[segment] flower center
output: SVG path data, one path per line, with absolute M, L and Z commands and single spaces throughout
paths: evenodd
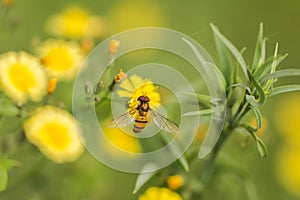
M 64 71 L 67 70 L 72 67 L 73 63 L 73 60 L 69 52 L 66 48 L 62 47 L 58 47 L 51 49 L 45 56 L 42 60 L 43 64 L 50 68 L 54 70 L 60 71 Z
M 25 65 L 19 64 L 21 63 L 17 63 L 15 64 L 9 68 L 8 75 L 12 85 L 20 91 L 24 92 L 28 92 L 36 83 L 36 81 L 32 73 L 29 68 Z
M 43 143 L 46 144 L 54 149 L 58 150 L 62 150 L 66 148 L 69 144 L 71 139 L 69 135 L 68 130 L 64 125 L 58 122 L 51 122 L 44 124 L 40 131 L 40 133 Z

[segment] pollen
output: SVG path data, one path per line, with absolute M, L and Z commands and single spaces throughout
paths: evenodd
M 39 46 L 37 48 L 37 53 L 48 75 L 49 76 L 55 78 L 59 80 L 72 80 L 75 76 L 82 62 L 84 57 L 84 53 L 79 44 L 75 42 L 71 41 L 62 40 L 48 39 Z
M 68 147 L 69 144 L 71 139 L 67 128 L 62 124 L 59 122 L 53 121 L 55 122 L 51 122 L 44 124 L 39 131 L 41 136 L 41 139 L 43 143 L 47 144 L 55 149 L 59 150 L 63 150 Z
M 1 88 L 5 94 L 17 103 L 25 103 L 30 100 L 37 102 L 41 100 L 46 93 L 47 89 L 47 83 L 45 71 L 44 71 L 37 58 L 27 53 L 23 52 L 10 52 L 0 55 L 0 82 Z
M 29 69 L 28 68 L 28 67 L 19 63 L 15 63 L 17 64 L 12 65 L 8 71 L 8 75 L 11 82 L 15 88 L 22 92 L 28 92 L 36 83 L 36 81 L 33 75 Z
M 51 49 L 50 48 L 47 54 L 43 57 L 42 62 L 45 66 L 58 71 L 63 71 L 67 70 L 71 68 L 73 64 L 71 55 L 67 48 L 61 47 L 55 47 Z M 54 58 L 56 59 L 53 59 Z
M 55 162 L 60 163 L 72 161 L 76 160 L 83 152 L 83 147 L 78 136 L 79 132 L 79 126 L 73 118 L 67 111 L 51 106 L 45 106 L 47 107 L 40 108 L 36 110 L 35 114 L 30 117 L 25 121 L 23 127 L 27 140 L 37 146 L 42 153 Z

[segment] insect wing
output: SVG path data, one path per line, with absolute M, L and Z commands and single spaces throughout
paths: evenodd
M 119 128 L 127 126 L 129 124 L 133 123 L 134 119 L 133 115 L 129 115 L 131 114 L 128 112 L 125 113 L 121 115 L 120 115 L 111 121 L 109 125 L 110 128 Z
M 157 112 L 151 109 L 152 110 L 149 110 L 150 115 L 149 115 L 151 120 L 159 127 L 164 130 L 171 133 L 176 133 L 176 134 L 180 133 L 180 131 L 177 125 L 173 122 L 165 117 L 161 115 Z

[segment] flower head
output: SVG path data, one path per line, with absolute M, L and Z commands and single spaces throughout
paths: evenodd
M 38 55 L 46 69 L 46 71 L 51 78 L 56 78 L 59 80 L 68 80 L 73 79 L 77 72 L 80 66 L 84 56 L 81 50 L 80 45 L 74 42 L 61 40 L 48 39 L 37 48 Z
M 181 196 L 178 194 L 166 188 L 151 187 L 149 188 L 148 188 L 144 194 L 139 197 L 139 200 L 182 200 Z
M 121 156 L 122 158 L 123 154 L 122 155 L 121 152 L 114 151 L 114 149 L 113 148 L 109 148 L 110 146 L 111 145 L 113 145 L 118 148 L 124 151 L 134 153 L 140 153 L 142 152 L 142 148 L 137 138 L 131 136 L 127 134 L 121 129 L 120 128 L 114 129 L 109 128 L 108 124 L 104 125 L 105 129 L 103 130 L 110 143 L 112 144 L 108 145 L 109 144 L 104 144 L 107 148 L 108 151 L 112 153 L 112 155 Z
M 299 132 L 300 128 L 300 103 L 299 105 L 300 99 L 300 93 L 294 93 L 292 94 L 288 94 L 283 97 L 285 98 L 280 99 L 280 100 L 277 107 L 276 105 L 276 113 L 278 113 L 274 116 L 276 124 L 276 125 L 279 131 L 285 139 L 295 142 L 299 145 L 300 145 L 300 136 Z
M 300 161 L 299 157 L 300 153 L 300 149 L 299 145 L 295 144 L 288 144 L 290 145 L 286 145 L 284 149 L 283 148 L 279 154 L 277 161 L 277 169 L 278 177 L 282 184 L 287 190 L 288 191 L 300 197 L 300 189 L 299 191 L 300 185 Z
M 136 108 L 139 106 L 139 102 L 137 99 L 141 96 L 145 95 L 149 97 L 150 101 L 149 104 L 150 108 L 160 107 L 160 95 L 157 91 L 158 88 L 153 85 L 152 81 L 148 79 L 144 79 L 138 75 L 134 75 L 122 81 L 120 85 L 120 90 L 116 91 L 120 97 L 128 97 L 130 98 L 128 104 L 129 108 Z
M 78 127 L 75 121 L 71 115 L 67 112 L 61 109 L 51 106 L 47 106 L 42 108 L 34 115 L 25 121 L 24 126 L 25 135 L 28 140 L 39 148 L 41 152 L 54 161 L 60 163 L 69 161 L 73 161 L 81 155 L 83 151 L 83 147 L 80 141 L 78 134 Z
M 47 92 L 47 81 L 45 73 L 42 68 L 40 64 L 38 59 L 31 55 L 27 53 L 23 52 L 8 52 L 0 56 L 0 85 L 2 90 L 11 98 L 18 103 L 26 103 L 28 99 L 35 101 L 40 101 L 45 93 Z
M 55 15 L 51 17 L 48 21 L 46 25 L 48 32 L 54 35 L 59 36 L 63 36 L 76 39 L 88 37 L 93 38 L 99 38 L 104 34 L 105 30 L 105 23 L 102 17 L 90 15 L 87 10 L 85 10 L 79 7 L 69 7 L 61 13 Z

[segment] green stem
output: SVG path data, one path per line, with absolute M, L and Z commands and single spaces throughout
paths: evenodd
M 213 175 L 215 168 L 215 164 L 219 151 L 224 144 L 228 137 L 230 136 L 231 130 L 226 131 L 225 129 L 221 134 L 219 139 L 210 156 L 210 157 L 207 161 L 204 166 L 203 173 L 201 177 L 201 182 L 206 186 L 208 185 Z

